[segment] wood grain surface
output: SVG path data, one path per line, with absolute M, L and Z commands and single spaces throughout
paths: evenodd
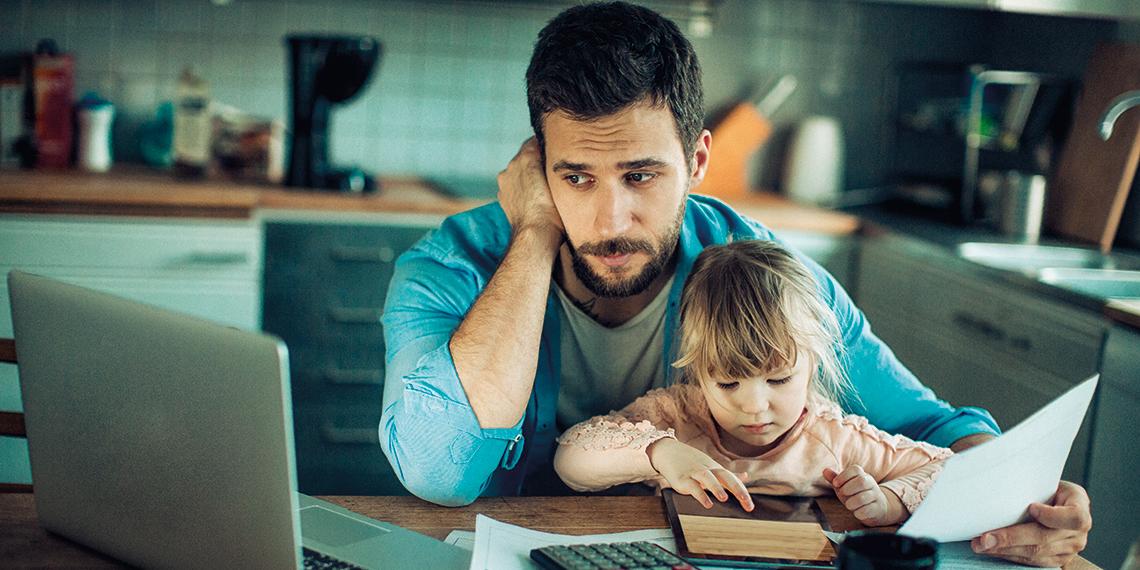
M 834 560 L 835 553 L 828 538 L 823 533 L 823 529 L 817 523 L 728 519 L 702 516 L 679 515 L 680 523 L 690 552 L 694 553 L 745 557 L 762 555 L 769 558 L 821 561 Z
M 179 182 L 169 174 L 136 167 L 123 167 L 107 174 L 95 174 L 67 171 L 17 171 L 0 175 L 0 212 L 18 213 L 239 218 L 249 218 L 259 209 L 323 212 L 402 213 L 449 215 L 483 205 L 486 201 L 457 199 L 438 193 L 419 178 L 386 178 L 381 180 L 381 191 L 369 196 L 282 188 L 278 186 L 260 186 L 223 181 Z M 741 212 L 774 229 L 807 231 L 835 235 L 850 235 L 859 229 L 859 220 L 855 216 L 793 203 L 778 195 L 764 192 L 754 192 L 729 203 Z
M 619 497 L 600 496 L 578 497 L 509 497 L 480 499 L 470 506 L 455 508 L 438 506 L 413 497 L 347 497 L 320 497 L 366 516 L 387 521 L 441 540 L 454 529 L 474 530 L 476 514 L 481 513 L 501 521 L 543 531 L 571 534 L 592 534 L 667 527 L 662 498 L 655 496 Z M 13 567 L 59 568 L 64 567 L 123 567 L 107 557 L 42 529 L 37 524 L 33 494 L 0 494 L 0 561 Z M 862 528 L 856 519 L 835 498 L 823 498 L 820 505 L 834 531 Z M 1064 570 L 1093 570 L 1098 567 L 1078 557 Z
M 1108 44 L 1096 47 L 1086 70 L 1083 87 L 1071 128 L 1050 187 L 1047 192 L 1047 204 L 1044 221 L 1046 227 L 1059 235 L 1097 244 L 1104 253 L 1111 248 L 1140 157 L 1140 108 L 1127 111 L 1117 120 L 1113 134 L 1107 141 L 1101 140 L 1099 133 L 1099 120 L 1113 98 L 1127 91 L 1140 89 L 1140 45 Z

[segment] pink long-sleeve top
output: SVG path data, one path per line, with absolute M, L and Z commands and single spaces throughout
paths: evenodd
M 757 457 L 741 456 L 725 449 L 720 439 L 719 432 L 699 386 L 679 384 L 649 392 L 621 410 L 576 424 L 561 436 L 554 462 L 556 470 L 566 484 L 577 491 L 596 491 L 622 483 L 641 482 L 661 488 L 669 485 L 652 466 L 646 451 L 651 442 L 670 436 L 702 451 L 734 473 L 747 473 L 746 485 L 750 492 L 778 495 L 818 496 L 834 492 L 822 473 L 828 467 L 838 472 L 852 465 L 859 465 L 883 487 L 893 491 L 911 513 L 924 497 L 951 451 L 877 429 L 861 416 L 844 414 L 836 405 L 810 398 L 802 416 L 776 447 Z

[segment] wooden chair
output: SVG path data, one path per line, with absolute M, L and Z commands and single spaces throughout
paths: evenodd
M 18 412 L 0 412 L 0 436 L 26 438 L 26 433 L 23 414 Z M 10 339 L 0 339 L 0 363 L 17 364 L 17 359 L 14 340 Z M 32 492 L 32 486 L 27 484 L 7 483 L 0 483 L 0 492 Z

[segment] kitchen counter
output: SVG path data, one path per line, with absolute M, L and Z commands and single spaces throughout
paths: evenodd
M 416 178 L 392 178 L 381 180 L 383 191 L 368 195 L 359 195 L 287 189 L 279 186 L 245 184 L 221 180 L 185 181 L 174 179 L 169 172 L 159 172 L 139 167 L 124 167 L 107 174 L 95 174 L 70 171 L 11 171 L 0 174 L 0 212 L 27 213 L 183 217 L 250 218 L 259 209 L 424 213 L 448 215 L 480 205 L 480 201 L 454 199 L 439 194 Z
M 420 179 L 407 177 L 380 179 L 381 190 L 375 194 L 359 195 L 289 189 L 278 186 L 243 184 L 220 180 L 178 181 L 166 172 L 158 172 L 139 167 L 124 167 L 107 174 L 94 174 L 77 172 L 9 171 L 0 174 L 0 212 L 15 213 L 250 218 L 259 210 L 311 212 L 400 213 L 450 215 L 484 204 L 482 200 L 456 199 L 438 193 Z M 833 235 L 852 235 L 860 229 L 859 218 L 849 214 L 795 204 L 776 194 L 758 191 L 747 198 L 731 203 L 737 210 L 775 229 L 804 231 Z
M 960 270 L 982 275 L 1076 306 L 1102 313 L 1106 318 L 1140 329 L 1140 300 L 1103 300 L 1039 281 L 1034 276 L 1016 271 L 990 267 L 959 257 L 956 250 L 960 244 L 970 242 L 1007 243 L 1021 243 L 1016 240 L 985 227 L 968 227 L 933 218 L 911 207 L 887 204 L 845 208 L 844 212 L 858 217 L 863 221 L 862 231 L 864 235 L 878 235 L 893 233 L 915 238 L 925 243 L 914 247 L 931 247 L 930 253 L 943 255 Z M 1041 237 L 1040 245 L 1071 247 L 1096 247 L 1088 244 L 1080 244 L 1055 238 Z M 1123 248 L 1116 250 L 1133 257 L 1140 256 L 1140 252 Z
M 1117 322 L 1128 325 L 1140 331 L 1140 300 L 1128 300 L 1121 299 L 1117 300 L 1110 300 L 1105 307 L 1105 314 L 1111 319 Z

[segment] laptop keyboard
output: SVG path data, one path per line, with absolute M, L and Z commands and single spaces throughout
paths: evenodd
M 307 548 L 303 548 L 303 568 L 307 570 L 365 570 L 360 566 L 337 559 Z

